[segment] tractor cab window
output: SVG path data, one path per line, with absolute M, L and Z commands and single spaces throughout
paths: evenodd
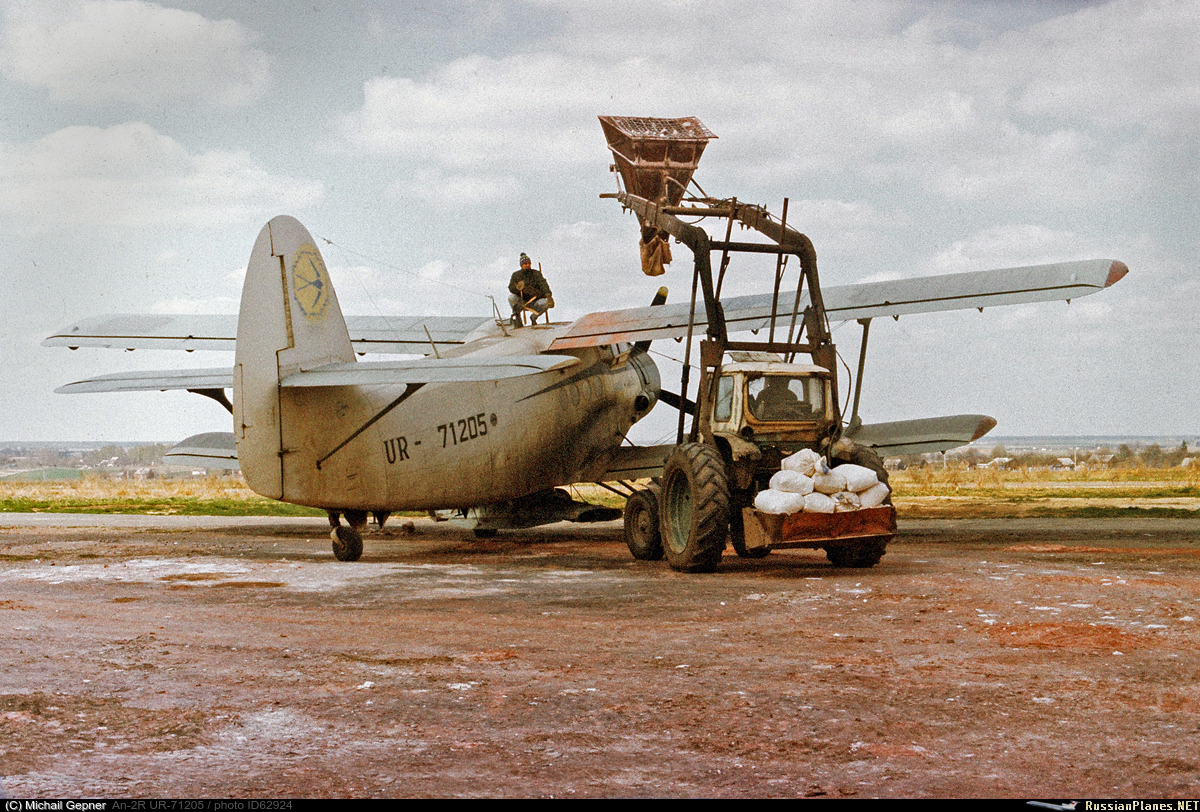
M 719 379 L 716 401 L 713 416 L 714 421 L 721 422 L 729 421 L 732 416 L 732 405 L 734 386 L 734 378 L 729 375 L 722 375 Z
M 747 385 L 747 404 L 752 416 L 761 421 L 783 421 L 812 420 L 823 418 L 825 411 L 823 382 L 821 378 L 805 376 L 765 375 L 750 381 Z

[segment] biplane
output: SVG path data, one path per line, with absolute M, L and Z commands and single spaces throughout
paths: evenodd
M 297 219 L 279 215 L 263 227 L 250 253 L 238 316 L 117 315 L 82 320 L 45 339 L 46 346 L 233 351 L 233 363 L 212 368 L 106 374 L 61 386 L 61 393 L 116 393 L 146 390 L 188 390 L 219 401 L 232 415 L 232 431 L 196 435 L 170 452 L 178 463 L 240 468 L 249 487 L 263 496 L 328 511 L 337 558 L 354 561 L 362 552 L 362 531 L 372 513 L 381 524 L 392 511 L 429 511 L 451 516 L 480 535 L 563 520 L 583 521 L 615 519 L 621 511 L 578 502 L 558 488 L 575 483 L 623 483 L 660 474 L 673 445 L 632 447 L 626 440 L 629 430 L 661 401 L 685 411 L 694 406 L 687 393 L 666 391 L 648 348 L 653 340 L 686 338 L 705 326 L 708 315 L 693 302 L 665 303 L 589 314 L 574 321 L 512 327 L 500 314 L 476 317 L 344 317 L 328 270 L 314 239 Z M 822 288 L 822 308 L 830 322 L 1076 298 L 1106 289 L 1127 273 L 1123 263 L 1101 259 Z M 996 424 L 982 414 L 957 416 L 854 426 L 855 440 L 884 454 L 942 450 L 970 442 Z M 778 295 L 726 295 L 719 311 L 729 332 L 761 330 L 775 319 Z M 358 360 L 373 353 L 421 355 L 407 360 Z

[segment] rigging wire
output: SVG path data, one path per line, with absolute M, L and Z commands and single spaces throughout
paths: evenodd
M 317 237 L 329 245 L 337 248 L 344 253 L 353 255 L 395 271 L 415 277 L 423 281 L 438 284 L 462 292 L 488 299 L 493 298 L 485 294 L 481 293 L 476 289 L 471 289 L 430 277 L 422 275 L 418 273 L 382 260 L 364 253 L 347 248 L 324 237 Z

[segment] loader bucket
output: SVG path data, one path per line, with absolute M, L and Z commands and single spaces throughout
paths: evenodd
M 676 205 L 681 201 L 708 141 L 717 137 L 694 117 L 668 119 L 643 117 L 599 116 L 600 122 L 626 192 L 663 205 Z

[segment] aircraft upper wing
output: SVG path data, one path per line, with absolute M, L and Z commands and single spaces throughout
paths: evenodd
M 43 346 L 96 347 L 125 349 L 218 350 L 234 351 L 237 331 L 237 315 L 136 315 L 126 314 L 88 318 L 67 327 L 43 340 Z M 428 353 L 431 340 L 440 347 L 463 344 L 474 338 L 474 334 L 492 326 L 495 320 L 490 317 L 414 317 L 350 316 L 345 319 L 355 352 L 396 353 Z
M 1069 300 L 1102 290 L 1120 280 L 1129 270 L 1125 264 L 1115 260 L 1097 259 L 821 288 L 829 321 L 838 321 L 1046 301 Z M 690 305 L 683 302 L 677 304 L 593 313 L 579 319 L 549 346 L 551 351 L 590 346 L 685 336 Z M 757 330 L 769 325 L 772 294 L 727 297 L 722 302 L 729 332 Z M 786 332 L 794 294 L 782 294 L 780 319 Z M 701 332 L 707 323 L 703 308 L 698 306 L 695 325 Z M 808 302 L 806 291 L 800 303 L 801 312 Z
M 390 362 L 355 362 L 331 364 L 289 376 L 280 383 L 285 387 L 308 387 L 354 385 L 385 385 L 451 382 L 475 382 L 522 376 L 576 365 L 580 360 L 574 356 L 552 355 L 467 357 L 441 359 L 429 358 Z M 229 368 L 212 369 L 154 370 L 114 373 L 67 384 L 56 389 L 56 393 L 81 393 L 211 389 L 227 389 L 233 387 L 233 370 Z

